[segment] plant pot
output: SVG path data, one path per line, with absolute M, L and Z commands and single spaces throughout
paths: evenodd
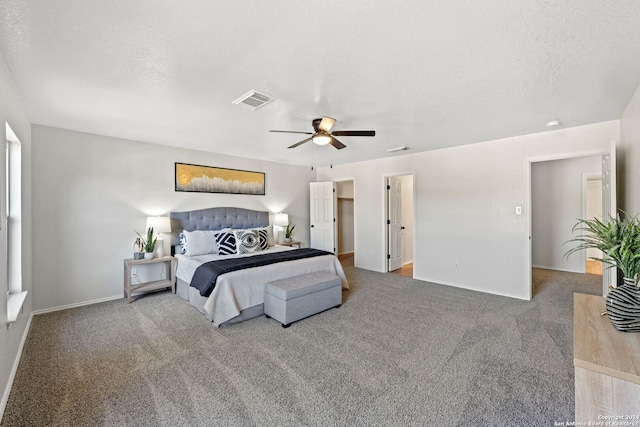
M 284 242 L 289 243 L 291 242 L 291 237 L 285 237 L 284 240 Z
M 624 284 L 611 290 L 606 298 L 606 312 L 614 328 L 619 331 L 626 332 L 640 332 L 640 287 L 636 286 L 636 282 L 632 279 L 624 278 Z
M 152 252 L 145 252 L 144 255 L 144 259 L 149 260 L 154 258 L 154 253 Z

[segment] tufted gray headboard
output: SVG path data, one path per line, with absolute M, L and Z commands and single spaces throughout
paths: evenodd
M 178 235 L 184 230 L 192 231 L 195 230 L 218 230 L 224 228 L 231 228 L 242 229 L 258 227 L 265 227 L 269 225 L 269 212 L 265 211 L 258 211 L 241 208 L 229 207 L 216 207 L 191 211 L 170 213 L 171 225 L 171 246 L 179 245 L 179 240 Z

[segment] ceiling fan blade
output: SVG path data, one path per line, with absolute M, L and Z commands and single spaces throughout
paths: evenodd
M 322 130 L 326 132 L 327 132 L 332 128 L 336 121 L 335 119 L 328 117 L 323 117 L 318 126 L 318 130 Z
M 335 138 L 333 137 L 331 137 L 331 142 L 329 143 L 337 149 L 342 149 L 346 147 L 346 145 L 345 145 Z
M 269 132 L 286 133 L 304 134 L 312 135 L 313 134 L 312 132 L 294 131 L 275 130 L 274 130 L 269 130 Z
M 369 131 L 337 131 L 331 132 L 332 135 L 337 136 L 367 136 L 372 137 L 376 135 L 375 131 L 371 130 L 367 130 Z
M 307 138 L 303 140 L 288 147 L 290 150 L 290 148 L 294 148 L 299 146 L 307 142 L 312 140 L 312 138 Z

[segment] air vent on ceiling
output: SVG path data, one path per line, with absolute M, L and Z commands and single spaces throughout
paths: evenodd
M 253 90 L 250 91 L 234 101 L 233 100 L 233 104 L 239 105 L 243 105 L 250 109 L 254 110 L 261 107 L 266 104 L 272 101 L 272 98 L 265 94 L 259 93 Z

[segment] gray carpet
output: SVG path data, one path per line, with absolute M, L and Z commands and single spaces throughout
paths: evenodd
M 168 292 L 149 294 L 130 304 L 121 300 L 36 316 L 32 324 L 2 425 L 145 426 L 209 425 L 222 426 L 409 426 L 551 426 L 556 421 L 574 420 L 574 382 L 572 360 L 572 292 L 599 293 L 600 276 L 535 271 L 533 300 L 528 302 L 426 283 L 397 275 L 346 268 L 352 290 L 344 293 L 344 305 L 282 329 L 274 320 L 263 317 L 217 330 L 186 302 Z

